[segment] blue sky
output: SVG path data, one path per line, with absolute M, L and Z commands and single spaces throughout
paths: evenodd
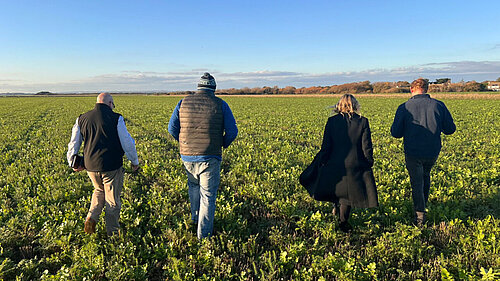
M 0 1 L 0 92 L 35 92 L 45 90 L 56 92 L 85 91 L 145 91 L 194 90 L 199 77 L 206 71 L 214 75 L 220 88 L 231 88 L 292 85 L 296 87 L 338 84 L 365 80 L 376 81 L 412 80 L 421 76 L 431 79 L 450 77 L 453 81 L 466 80 L 484 81 L 500 78 L 500 1 L 259 1 L 50 1 Z

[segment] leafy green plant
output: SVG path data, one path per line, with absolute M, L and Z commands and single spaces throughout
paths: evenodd
M 372 210 L 354 210 L 351 221 L 356 231 L 348 235 L 337 231 L 338 223 L 331 213 L 331 204 L 314 201 L 298 183 L 298 177 L 319 149 L 325 123 L 336 97 L 225 97 L 235 115 L 240 133 L 234 144 L 224 151 L 220 186 L 218 195 L 214 238 L 199 241 L 191 224 L 185 173 L 178 155 L 178 145 L 167 132 L 168 120 L 180 97 L 136 96 L 116 96 L 117 109 L 126 119 L 127 127 L 135 139 L 142 167 L 140 174 L 126 173 L 122 198 L 121 224 L 123 231 L 119 237 L 106 237 L 103 218 L 99 221 L 96 234 L 88 236 L 82 232 L 92 189 L 87 174 L 71 172 L 64 158 L 72 125 L 79 115 L 93 107 L 94 97 L 61 97 L 3 98 L 0 104 L 0 269 L 0 279 L 7 280 L 341 280 L 494 280 L 500 277 L 500 198 L 499 194 L 500 152 L 500 100 L 445 100 L 459 128 L 454 135 L 443 137 L 443 150 L 432 173 L 432 184 L 428 211 L 429 225 L 425 228 L 415 228 L 411 222 L 412 204 L 409 180 L 404 165 L 402 141 L 391 137 L 389 130 L 395 110 L 405 99 L 360 97 L 364 115 L 370 119 L 375 157 L 374 171 L 378 187 L 380 207 Z M 130 172 L 130 163 L 124 166 Z

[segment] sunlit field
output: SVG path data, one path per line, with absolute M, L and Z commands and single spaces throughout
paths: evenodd
M 412 280 L 419 279 L 492 280 L 500 278 L 500 100 L 466 99 L 443 99 L 455 119 L 457 133 L 443 137 L 443 149 L 433 170 L 427 227 L 419 228 L 412 225 L 412 205 L 409 178 L 405 168 L 402 140 L 392 138 L 389 131 L 396 109 L 407 98 L 361 97 L 362 113 L 369 119 L 374 145 L 374 172 L 378 187 L 380 207 L 373 209 L 355 209 L 351 219 L 355 231 L 347 235 L 337 230 L 338 223 L 331 213 L 332 204 L 313 201 L 297 179 L 320 148 L 324 126 L 338 97 L 224 97 L 233 111 L 240 132 L 236 140 L 223 154 L 221 181 L 217 201 L 214 237 L 200 242 L 191 226 L 186 178 L 178 152 L 178 146 L 167 130 L 169 118 L 180 97 L 156 96 L 115 96 L 116 111 L 124 116 L 129 131 L 135 139 L 142 170 L 133 175 L 127 160 L 121 212 L 122 235 L 107 238 L 102 215 L 95 234 L 89 236 L 82 231 L 93 187 L 85 172 L 74 173 L 67 165 L 66 152 L 72 126 L 79 115 L 93 108 L 96 97 L 0 97 L 0 279 L 9 280 L 344 280 Z

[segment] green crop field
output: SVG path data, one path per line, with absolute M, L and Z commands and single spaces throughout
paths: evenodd
M 7 280 L 333 280 L 494 280 L 500 278 L 500 100 L 444 99 L 457 124 L 457 133 L 443 137 L 443 149 L 433 170 L 427 228 L 416 228 L 411 223 L 412 205 L 409 179 L 404 164 L 402 140 L 391 138 L 389 130 L 396 108 L 405 98 L 360 98 L 363 114 L 370 120 L 375 160 L 374 171 L 378 186 L 380 207 L 373 209 L 355 209 L 351 218 L 355 231 L 349 235 L 339 232 L 329 204 L 313 201 L 298 181 L 298 176 L 319 150 L 324 126 L 330 113 L 328 106 L 335 104 L 338 98 L 328 97 L 224 97 L 233 110 L 240 132 L 236 141 L 223 154 L 221 186 L 218 194 L 214 237 L 200 242 L 191 227 L 186 180 L 175 141 L 167 132 L 168 119 L 180 97 L 138 96 L 115 96 L 116 111 L 124 115 L 129 132 L 135 139 L 142 168 L 139 174 L 125 174 L 121 214 L 122 236 L 106 237 L 102 216 L 96 234 L 85 235 L 83 226 L 93 187 L 85 172 L 74 173 L 68 166 L 65 157 L 72 126 L 79 115 L 93 108 L 95 97 L 60 97 L 0 98 L 0 279 Z M 125 168 L 130 171 L 128 160 Z

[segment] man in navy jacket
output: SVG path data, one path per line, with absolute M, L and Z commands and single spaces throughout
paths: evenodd
M 412 190 L 412 195 L 415 214 L 415 224 L 422 226 L 425 222 L 426 205 L 428 200 L 430 187 L 430 172 L 437 159 L 441 149 L 441 133 L 448 135 L 453 134 L 456 129 L 453 119 L 450 113 L 443 102 L 432 98 L 427 94 L 428 86 L 428 80 L 420 78 L 412 82 L 410 89 L 412 96 L 409 100 L 398 107 L 391 129 L 392 136 L 398 138 L 404 137 L 405 164 L 409 173 Z

